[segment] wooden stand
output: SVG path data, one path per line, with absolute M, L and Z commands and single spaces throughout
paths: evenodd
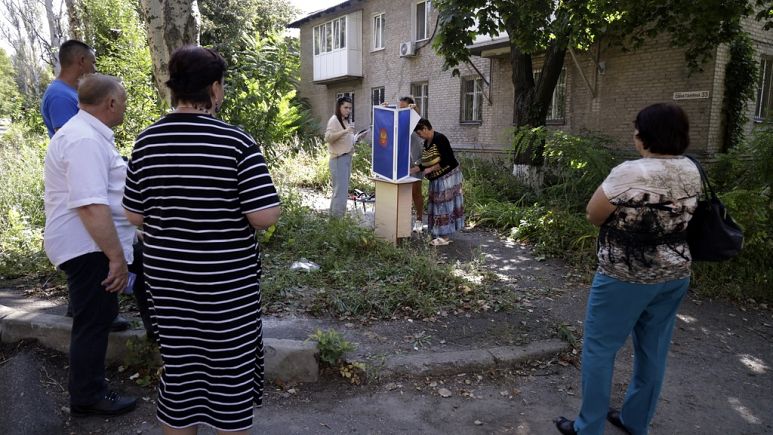
M 398 181 L 392 181 L 379 178 L 371 178 L 375 183 L 375 235 L 394 244 L 398 238 L 411 237 L 411 230 L 412 183 L 421 180 L 411 177 Z

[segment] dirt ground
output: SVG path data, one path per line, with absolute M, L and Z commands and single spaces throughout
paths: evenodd
M 256 411 L 255 433 L 463 433 L 558 434 L 550 420 L 560 414 L 573 418 L 580 404 L 578 353 L 569 353 L 552 359 L 536 361 L 507 370 L 424 378 L 380 379 L 377 369 L 365 385 L 355 386 L 328 372 L 319 383 L 295 385 L 268 385 L 263 408 Z M 485 267 L 496 273 L 503 284 L 522 295 L 518 309 L 500 313 L 445 313 L 428 320 L 406 319 L 365 323 L 291 315 L 267 318 L 268 337 L 304 339 L 317 328 L 334 327 L 359 347 L 349 358 L 365 361 L 373 368 L 389 354 L 479 348 L 493 345 L 516 344 L 557 336 L 580 338 L 587 291 L 559 261 L 536 261 L 528 247 L 502 240 L 491 232 L 473 230 L 457 234 L 453 244 L 439 249 L 450 260 L 466 261 L 482 254 Z M 773 315 L 769 308 L 752 303 L 740 304 L 699 299 L 691 293 L 681 308 L 671 350 L 665 384 L 650 434 L 773 434 Z M 111 383 L 143 398 L 138 409 L 127 415 L 110 419 L 70 419 L 66 407 L 66 357 L 34 346 L 3 345 L 0 373 L 16 358 L 26 357 L 36 361 L 39 381 L 64 434 L 157 434 L 161 432 L 155 419 L 154 390 L 134 385 L 127 372 L 110 371 Z M 618 353 L 611 405 L 620 405 L 631 371 L 632 353 L 630 343 Z M 621 433 L 610 425 L 606 433 Z

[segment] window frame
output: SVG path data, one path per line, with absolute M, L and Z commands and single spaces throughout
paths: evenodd
M 385 49 L 385 12 L 381 12 L 373 15 L 373 19 L 371 20 L 373 32 L 372 33 L 372 50 L 377 51 Z
M 347 15 L 343 15 L 317 25 L 312 28 L 313 40 L 313 55 L 316 56 L 336 51 L 347 49 L 347 24 L 348 20 Z
M 428 105 L 429 101 L 428 88 L 428 81 L 421 81 L 419 82 L 414 82 L 410 84 L 411 94 L 416 104 L 417 113 L 418 112 L 422 118 L 428 118 Z M 420 93 L 415 91 L 420 90 Z
M 755 123 L 762 123 L 770 116 L 770 112 L 773 107 L 773 55 L 762 55 L 760 59 L 759 78 L 757 84 L 755 99 L 753 119 Z
M 421 0 L 414 2 L 412 14 L 413 22 L 413 39 L 415 42 L 427 40 L 430 36 L 430 32 L 431 2 L 428 0 Z M 424 30 L 423 35 L 419 35 L 419 6 L 423 4 L 423 12 L 424 16 L 422 25 Z
M 460 124 L 477 125 L 482 124 L 483 106 L 483 78 L 476 76 L 471 76 L 467 77 L 463 77 L 461 81 L 461 89 Z M 471 107 L 472 118 L 468 119 L 466 116 L 468 112 L 467 110 L 468 96 L 471 96 L 472 108 Z M 472 92 L 467 89 L 467 84 L 472 82 L 473 84 Z
M 381 105 L 385 100 L 385 86 L 379 86 L 375 87 L 371 87 L 371 126 L 373 123 L 373 113 L 372 106 Z M 376 92 L 380 92 L 379 98 L 374 98 Z

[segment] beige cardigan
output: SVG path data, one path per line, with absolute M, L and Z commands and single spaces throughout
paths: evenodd
M 354 150 L 353 143 L 353 135 L 348 132 L 348 130 L 342 127 L 335 115 L 333 115 L 328 122 L 324 137 L 325 142 L 328 144 L 328 150 L 331 157 L 335 157 L 352 152 Z

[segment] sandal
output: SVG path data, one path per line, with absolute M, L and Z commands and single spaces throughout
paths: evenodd
M 574 428 L 574 421 L 566 419 L 566 418 L 562 416 L 553 420 L 559 432 L 565 435 L 577 435 L 577 431 Z
M 451 242 L 450 240 L 439 237 L 431 240 L 430 243 L 433 246 L 444 246 L 450 244 Z
M 610 407 L 607 416 L 607 420 L 613 425 L 625 432 L 625 433 L 630 435 L 631 433 L 624 425 L 621 419 L 620 415 L 621 415 L 620 411 Z

